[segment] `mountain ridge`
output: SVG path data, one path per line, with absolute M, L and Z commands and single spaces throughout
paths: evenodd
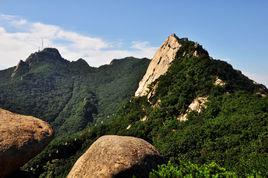
M 78 133 L 54 140 L 45 151 L 24 166 L 24 170 L 40 175 L 52 175 L 66 177 L 74 163 L 87 148 L 99 137 L 112 134 L 139 137 L 149 142 L 155 146 L 170 164 L 180 165 L 182 161 L 198 164 L 206 164 L 214 162 L 239 176 L 256 175 L 268 176 L 267 169 L 267 151 L 265 141 L 266 137 L 268 114 L 268 100 L 266 87 L 256 84 L 226 62 L 213 59 L 206 55 L 194 56 L 196 43 L 183 38 L 181 41 L 182 45 L 175 58 L 166 72 L 162 75 L 148 87 L 150 92 L 157 82 L 154 94 L 138 97 L 133 94 L 131 99 L 113 112 L 109 119 L 101 117 L 99 121 Z M 62 154 L 54 154 L 56 149 Z M 171 174 L 167 168 L 167 175 Z M 42 166 L 36 168 L 37 164 Z M 54 155 L 49 158 L 49 154 Z M 108 68 L 104 65 L 103 69 Z
M 80 130 L 69 134 L 61 135 L 52 141 L 44 151 L 24 166 L 23 170 L 39 176 L 66 177 L 75 162 L 80 156 L 95 140 L 104 135 L 115 135 L 139 137 L 154 145 L 169 163 L 166 173 L 175 169 L 170 164 L 180 166 L 182 162 L 189 162 L 200 165 L 216 165 L 224 166 L 221 171 L 233 171 L 237 176 L 260 175 L 264 177 L 268 177 L 267 156 L 267 137 L 268 105 L 267 88 L 263 85 L 256 84 L 251 80 L 226 62 L 212 58 L 202 46 L 185 38 L 180 38 L 180 48 L 167 57 L 167 61 L 172 60 L 164 72 L 155 80 L 144 87 L 148 89 L 144 95 L 136 97 L 134 94 L 139 84 L 150 64 L 133 59 L 114 61 L 110 64 L 98 68 L 98 72 L 85 76 L 77 75 L 68 85 L 73 94 L 79 93 L 76 97 L 68 95 L 68 104 L 60 114 L 56 123 L 64 126 L 59 128 L 63 134 L 71 130 Z M 92 124 L 82 128 L 86 124 L 85 120 L 93 118 L 87 116 L 87 111 L 94 110 L 95 105 L 99 111 L 110 114 L 99 115 L 98 119 Z M 125 95 L 124 100 L 116 109 L 108 103 L 116 103 L 123 100 L 117 98 Z M 84 85 L 84 83 L 90 83 L 95 81 L 99 84 L 91 89 L 92 85 Z M 66 122 L 59 118 L 63 118 L 72 115 Z M 122 76 L 121 80 L 114 80 L 114 76 Z M 157 63 L 153 61 L 156 65 L 164 53 L 160 53 Z M 141 70 L 135 75 L 129 75 L 137 70 Z M 66 81 L 57 86 L 66 85 Z M 167 46 L 167 51 L 172 50 Z M 95 98 L 98 101 L 96 105 Z M 0 91 L 4 89 L 0 87 Z
M 143 67 L 144 69 L 150 60 L 144 58 L 140 60 L 136 58 L 130 57 L 124 58 L 113 64 L 104 65 L 97 68 L 89 66 L 85 60 L 81 59 L 71 62 L 62 58 L 57 49 L 51 48 L 45 48 L 44 50 L 33 53 L 24 61 L 20 61 L 17 66 L 4 70 L 0 71 L 1 90 L 0 97 L 0 107 L 19 113 L 35 116 L 49 122 L 53 122 L 57 132 L 75 132 L 85 127 L 96 118 L 98 114 L 105 113 L 104 115 L 108 115 L 121 101 L 126 100 L 129 96 L 131 91 L 135 90 L 135 83 L 143 73 Z M 121 87 L 122 94 L 116 92 L 114 84 L 110 82 L 119 83 L 126 82 L 125 87 Z M 114 97 L 113 99 L 118 102 L 114 104 L 102 94 L 96 93 L 106 93 Z M 105 89 L 101 88 L 102 85 L 106 85 Z M 133 73 L 126 73 L 132 69 Z M 64 129 L 62 125 L 68 125 Z M 67 129 L 71 127 L 74 129 Z M 70 121 L 67 121 L 69 117 Z

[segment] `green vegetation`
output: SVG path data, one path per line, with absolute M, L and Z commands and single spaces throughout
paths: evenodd
M 267 89 L 263 86 L 254 83 L 238 71 L 234 70 L 232 66 L 222 61 L 211 59 L 202 48 L 189 41 L 181 41 L 183 45 L 171 67 L 166 74 L 162 76 L 153 84 L 158 83 L 156 94 L 148 101 L 147 97 L 133 98 L 121 105 L 118 110 L 111 115 L 109 121 L 105 117 L 101 117 L 89 127 L 78 133 L 64 137 L 60 137 L 53 141 L 41 154 L 25 165 L 24 169 L 37 175 L 57 177 L 65 177 L 74 163 L 85 150 L 99 137 L 107 134 L 128 135 L 142 138 L 155 145 L 166 159 L 172 162 L 161 166 L 151 173 L 151 177 L 220 177 L 255 176 L 268 177 L 268 129 L 267 125 L 268 119 L 268 98 L 262 94 L 267 94 Z M 199 113 L 193 111 L 188 114 L 188 121 L 182 122 L 177 121 L 178 116 L 185 113 L 190 103 L 198 96 L 205 96 L 209 98 L 205 108 Z M 225 82 L 224 86 L 213 85 L 217 77 Z M 196 58 L 193 54 L 195 50 L 200 50 L 203 55 Z M 145 121 L 141 120 L 146 117 Z
M 28 57 L 25 62 L 21 61 L 16 68 L 14 67 L 0 72 L 0 107 L 15 112 L 28 115 L 32 115 L 47 121 L 53 125 L 58 135 L 69 133 L 74 133 L 83 129 L 99 117 L 110 117 L 111 113 L 116 109 L 121 102 L 127 101 L 134 92 L 149 63 L 149 59 L 138 59 L 130 57 L 119 60 L 115 60 L 109 65 L 102 66 L 98 68 L 90 67 L 82 58 L 74 62 L 70 62 L 62 58 L 56 49 L 47 48 L 40 52 L 34 53 Z
M 130 135 L 143 138 L 154 144 L 161 153 L 168 160 L 180 160 L 184 162 L 190 161 L 194 164 L 209 164 L 215 162 L 229 171 L 221 173 L 225 173 L 233 172 L 237 175 L 243 176 L 255 174 L 265 177 L 268 175 L 267 168 L 267 117 L 268 99 L 257 96 L 242 92 L 233 94 L 225 94 L 224 96 L 211 98 L 206 109 L 201 114 L 192 113 L 187 122 L 179 122 L 174 118 L 160 119 L 161 113 L 157 110 L 152 110 L 146 122 L 141 122 L 138 118 L 142 118 L 146 113 L 139 113 L 140 107 L 144 108 L 149 107 L 143 99 L 137 99 L 121 107 L 122 109 L 115 115 L 113 119 L 92 126 L 79 133 L 62 138 L 55 139 L 44 151 L 25 166 L 25 169 L 29 171 L 32 167 L 35 173 L 47 175 L 51 174 L 64 177 L 69 171 L 74 163 L 79 157 L 88 147 L 92 143 L 100 136 L 107 134 Z M 132 125 L 130 129 L 126 129 L 129 124 Z M 206 168 L 202 167 L 201 172 Z
M 56 64 L 51 62 L 40 65 L 31 65 L 31 68 L 25 67 L 14 77 L 10 77 L 15 68 L 0 72 L 0 106 L 20 113 L 31 114 L 49 121 L 55 126 L 59 133 L 73 133 L 68 135 L 61 134 L 48 145 L 43 152 L 26 164 L 23 169 L 39 177 L 65 177 L 74 163 L 97 138 L 107 134 L 128 135 L 142 138 L 153 144 L 169 162 L 151 173 L 150 177 L 222 177 L 255 176 L 268 177 L 268 103 L 267 90 L 263 85 L 255 84 L 239 71 L 235 70 L 228 63 L 210 58 L 207 52 L 199 45 L 187 40 L 180 40 L 182 46 L 167 73 L 154 82 L 151 87 L 157 86 L 156 92 L 149 100 L 145 97 L 129 99 L 133 94 L 148 64 L 148 60 L 142 59 L 127 58 L 123 60 L 114 60 L 111 64 L 96 68 L 88 67 L 82 59 L 71 63 L 60 59 Z M 185 114 L 190 104 L 196 97 L 207 97 L 208 100 L 200 113 L 194 111 L 188 112 L 187 121 L 181 122 L 177 120 L 178 116 Z M 225 85 L 219 86 L 214 83 L 216 79 L 221 79 Z M 37 61 L 31 59 L 26 61 Z
M 168 162 L 168 164 L 159 166 L 158 169 L 151 172 L 149 177 L 152 178 L 175 178 L 184 177 L 191 178 L 200 177 L 204 178 L 209 177 L 213 178 L 224 177 L 239 177 L 236 173 L 228 171 L 227 172 L 225 168 L 219 166 L 214 162 L 207 164 L 202 165 L 194 164 L 189 162 L 183 163 L 185 162 L 181 162 L 178 164 Z
M 267 175 L 267 163 L 268 159 L 267 154 L 267 125 L 268 113 L 267 115 L 268 100 L 247 94 L 243 93 L 238 93 L 231 95 L 225 95 L 221 97 L 211 97 L 207 107 L 201 114 L 193 113 L 188 117 L 189 121 L 177 124 L 170 120 L 166 120 L 153 139 L 155 144 L 161 151 L 164 155 L 170 159 L 191 160 L 192 162 L 203 163 L 207 163 L 214 161 L 228 169 L 236 172 L 240 174 L 249 173 L 256 171 L 262 175 Z

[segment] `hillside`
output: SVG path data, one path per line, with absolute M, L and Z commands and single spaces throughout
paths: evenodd
M 55 129 L 57 134 L 73 133 L 83 129 L 99 117 L 107 117 L 123 102 L 127 101 L 134 92 L 138 83 L 147 67 L 149 59 L 137 59 L 132 57 L 128 57 L 123 59 L 113 60 L 111 64 L 102 66 L 98 68 L 90 67 L 82 58 L 76 61 L 70 62 L 62 58 L 57 49 L 50 48 L 46 48 L 42 51 L 31 54 L 25 61 L 20 61 L 17 66 L 4 70 L 0 71 L 0 107 L 17 113 L 35 116 L 51 123 Z
M 24 170 L 40 176 L 65 177 L 77 159 L 98 137 L 108 134 L 127 135 L 143 138 L 153 144 L 168 161 L 175 165 L 189 161 L 193 163 L 200 164 L 215 162 L 238 175 L 260 175 L 264 177 L 268 177 L 268 149 L 267 137 L 268 107 L 268 92 L 265 86 L 254 82 L 226 62 L 211 58 L 206 50 L 200 45 L 185 38 L 179 38 L 175 35 L 171 35 L 161 46 L 152 60 L 136 92 L 136 96 L 117 110 L 108 121 L 101 117 L 99 122 L 78 133 L 56 139 L 38 156 L 24 166 Z M 162 71 L 161 75 L 155 74 L 157 70 Z

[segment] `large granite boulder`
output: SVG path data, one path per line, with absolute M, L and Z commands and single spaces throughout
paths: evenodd
M 152 169 L 157 167 L 157 165 L 162 163 L 163 160 L 158 151 L 149 143 L 142 139 L 126 136 L 120 136 L 109 135 L 101 137 L 91 145 L 89 149 L 79 158 L 73 167 L 68 176 L 68 178 L 98 178 L 127 177 L 131 177 L 134 175 L 137 177 L 147 177 L 149 173 Z
M 4 177 L 12 172 L 17 170 L 42 150 L 48 143 L 51 139 L 53 135 L 53 131 L 50 125 L 43 121 L 37 118 L 30 116 L 26 116 L 17 114 L 1 109 L 0 110 L 0 177 Z

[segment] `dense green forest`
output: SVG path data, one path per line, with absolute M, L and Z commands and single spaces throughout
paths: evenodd
M 57 50 L 52 48 L 47 48 L 42 51 L 31 54 L 25 61 L 20 61 L 17 67 L 13 67 L 6 70 L 0 71 L 0 107 L 17 113 L 36 116 L 52 124 L 57 134 L 57 135 L 69 133 L 74 133 L 83 129 L 89 124 L 99 117 L 107 117 L 123 102 L 129 99 L 134 92 L 149 63 L 149 59 L 138 59 L 130 57 L 118 60 L 113 60 L 110 64 L 95 68 L 91 67 L 82 59 L 72 62 L 63 59 Z
M 148 177 L 153 178 L 172 178 L 185 177 L 189 178 L 200 177 L 210 177 L 214 178 L 223 177 L 239 177 L 239 175 L 234 172 L 228 171 L 225 168 L 221 167 L 214 162 L 212 162 L 209 164 L 205 164 L 201 165 L 195 164 L 188 162 L 184 162 L 174 163 L 168 162 L 167 164 L 159 166 L 157 170 L 153 170 Z M 255 177 L 253 176 L 258 176 L 257 174 L 253 174 L 249 176 Z
M 212 59 L 203 48 L 188 40 L 180 40 L 182 46 L 167 73 L 159 78 L 152 86 L 157 84 L 156 91 L 152 98 L 142 97 L 134 97 L 129 101 L 125 101 L 107 120 L 107 116 L 101 117 L 87 128 L 79 132 L 54 139 L 44 151 L 24 166 L 24 170 L 41 177 L 65 177 L 74 163 L 85 150 L 100 136 L 109 134 L 128 135 L 142 138 L 153 144 L 161 153 L 169 163 L 152 172 L 150 176 L 155 177 L 199 176 L 203 177 L 210 176 L 220 177 L 237 176 L 268 176 L 268 129 L 267 125 L 268 119 L 268 106 L 267 89 L 262 85 L 256 84 L 226 62 Z M 207 101 L 201 112 L 192 111 L 187 113 L 187 121 L 181 122 L 177 119 L 180 115 L 186 113 L 189 105 L 196 97 L 207 97 Z M 224 81 L 224 85 L 214 85 L 217 77 Z M 199 50 L 204 55 L 198 56 L 194 55 L 195 50 Z

